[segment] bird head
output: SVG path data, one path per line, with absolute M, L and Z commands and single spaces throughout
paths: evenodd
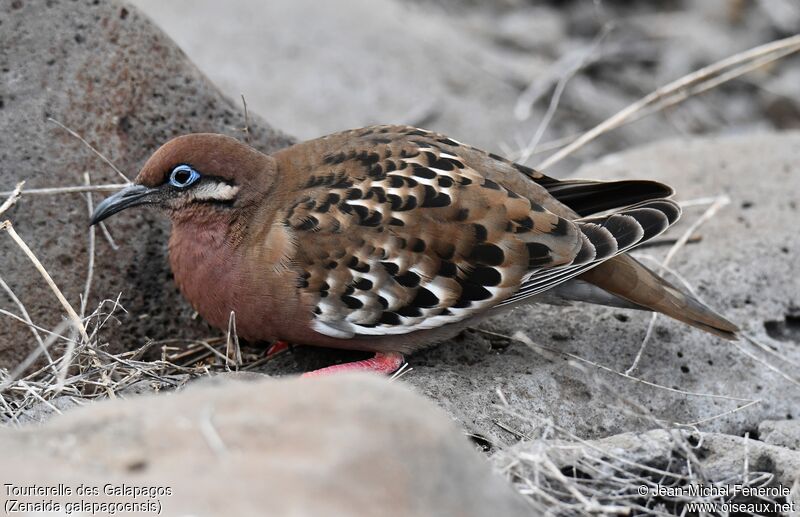
M 150 205 L 167 211 L 175 221 L 187 217 L 195 218 L 221 216 L 237 208 L 241 209 L 268 189 L 274 168 L 272 158 L 233 138 L 217 134 L 189 134 L 172 139 L 157 150 L 148 160 L 132 184 L 102 201 L 96 208 L 89 224 L 94 225 L 123 210 L 137 205 Z

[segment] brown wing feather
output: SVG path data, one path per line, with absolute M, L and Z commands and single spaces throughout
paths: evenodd
M 578 219 L 583 215 L 671 194 L 669 187 L 653 182 L 618 182 L 560 181 L 503 158 L 459 143 L 445 136 L 406 126 L 377 126 L 335 134 L 295 146 L 293 153 L 276 153 L 275 158 L 291 170 L 296 183 L 288 195 L 295 200 L 281 216 L 298 247 L 294 263 L 299 272 L 298 285 L 308 306 L 314 307 L 313 328 L 331 337 L 346 338 L 362 335 L 403 334 L 458 322 L 498 305 L 514 303 L 563 283 L 575 275 L 617 296 L 726 337 L 732 336 L 737 327 L 620 253 L 656 235 L 673 223 L 680 210 L 671 201 L 655 199 L 604 217 Z
M 315 309 L 314 327 L 317 331 L 335 337 L 378 334 L 400 334 L 457 322 L 493 306 L 515 293 L 534 260 L 537 269 L 569 264 L 583 245 L 578 229 L 572 222 L 556 215 L 526 197 L 522 197 L 468 165 L 451 140 L 407 128 L 372 128 L 326 138 L 326 151 L 302 153 L 318 161 L 304 164 L 292 163 L 293 169 L 308 171 L 298 184 L 295 199 L 283 216 L 297 243 L 296 265 L 302 272 L 298 282 L 306 301 Z M 547 256 L 535 253 L 547 248 Z

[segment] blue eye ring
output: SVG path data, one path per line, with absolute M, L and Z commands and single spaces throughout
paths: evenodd
M 175 167 L 172 171 L 170 175 L 169 183 L 176 188 L 185 188 L 193 184 L 200 178 L 200 174 L 195 169 L 188 165 L 183 164 Z

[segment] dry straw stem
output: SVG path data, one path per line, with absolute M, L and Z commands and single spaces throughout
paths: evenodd
M 225 363 L 227 368 L 230 368 L 231 363 L 236 370 L 242 363 L 242 355 L 239 340 L 236 329 L 235 311 L 231 311 L 229 317 L 229 322 L 227 334 L 226 345 Z
M 41 188 L 25 189 L 21 189 L 20 194 L 31 195 L 45 195 L 60 194 L 75 193 L 98 192 L 116 192 L 130 185 L 128 184 L 99 184 L 101 185 L 56 187 Z M 0 192 L 0 196 L 6 196 L 13 195 L 15 191 Z
M 17 202 L 25 182 L 21 180 L 15 187 L 15 189 L 9 192 L 0 194 L 1 195 L 8 196 L 7 198 L 0 207 L 0 215 L 1 215 Z
M 250 145 L 250 130 L 249 117 L 247 105 L 246 100 L 244 94 L 240 94 L 243 106 L 244 118 L 244 127 L 240 129 L 244 132 L 245 140 L 246 144 Z
M 692 95 L 703 92 L 750 71 L 796 52 L 800 50 L 800 34 L 765 44 L 734 55 L 693 72 L 657 89 L 648 95 L 628 106 L 585 133 L 577 139 L 539 164 L 538 168 L 544 170 L 565 158 L 603 134 L 631 121 L 643 110 L 655 106 L 659 109 L 672 105 Z
M 7 220 L 0 224 L 0 229 L 6 230 L 11 237 L 30 260 L 45 280 L 67 313 L 73 324 L 87 344 L 90 338 L 80 317 L 66 299 L 61 291 L 55 283 L 50 275 L 29 247 L 16 232 L 11 222 Z
M 580 54 L 576 60 L 570 64 L 566 71 L 562 74 L 557 83 L 546 112 L 539 124 L 536 131 L 528 143 L 521 152 L 519 158 L 520 162 L 525 163 L 534 154 L 537 147 L 556 111 L 568 82 L 577 72 L 585 66 L 602 42 L 611 31 L 613 27 L 611 24 L 607 24 L 586 50 Z M 515 110 L 515 115 L 519 118 L 528 118 L 531 106 L 535 100 L 533 101 L 527 101 L 527 106 L 524 110 L 519 100 Z M 525 95 L 526 91 L 521 97 Z
M 95 228 L 92 224 L 88 231 L 88 244 L 87 275 L 84 290 L 81 299 L 80 315 L 83 319 L 85 315 L 93 277 L 95 257 Z M 87 208 L 89 217 L 91 217 L 93 210 L 93 205 L 91 193 L 86 193 Z M 91 183 L 89 173 L 84 173 L 84 180 L 88 187 Z

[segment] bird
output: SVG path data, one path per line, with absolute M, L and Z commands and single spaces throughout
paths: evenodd
M 184 134 L 165 143 L 146 161 L 133 183 L 99 203 L 90 219 L 92 226 L 123 210 L 142 204 L 157 208 L 170 216 L 169 261 L 179 291 L 211 326 L 225 330 L 233 312 L 239 337 L 280 347 L 288 343 L 371 352 L 373 357 L 305 373 L 310 376 L 357 370 L 389 374 L 401 367 L 408 354 L 452 337 L 481 320 L 529 303 L 564 304 L 580 302 L 657 312 L 726 339 L 738 339 L 737 326 L 636 260 L 629 252 L 665 231 L 681 214 L 670 186 L 651 180 L 604 181 L 554 178 L 534 169 L 435 132 L 408 126 L 382 125 L 344 131 L 299 143 L 267 155 L 233 137 L 209 133 Z

